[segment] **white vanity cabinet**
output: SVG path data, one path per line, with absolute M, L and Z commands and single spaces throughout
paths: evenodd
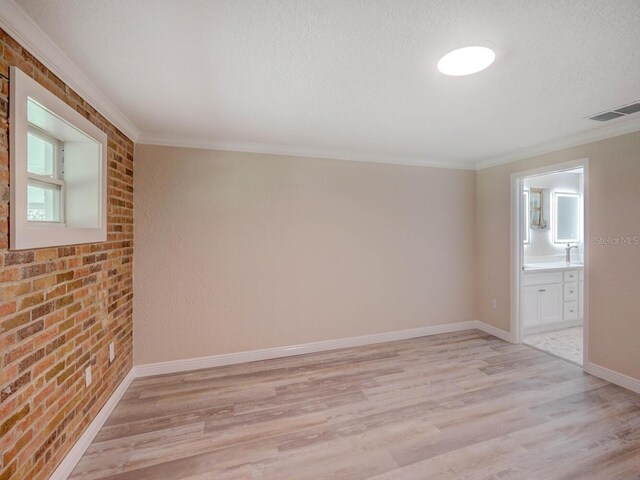
M 578 270 L 561 271 L 540 273 L 534 272 L 523 272 L 521 285 L 520 308 L 521 320 L 525 333 L 535 333 L 579 324 L 582 317 L 580 279 Z
M 561 321 L 563 317 L 563 291 L 562 278 L 561 274 L 555 273 L 543 273 L 537 274 L 529 273 L 525 273 L 523 279 L 522 285 L 521 306 L 521 317 L 525 328 L 539 330 L 544 328 L 545 324 L 555 323 Z

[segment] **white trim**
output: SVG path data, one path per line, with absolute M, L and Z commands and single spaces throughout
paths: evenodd
M 484 332 L 511 343 L 515 343 L 512 333 L 506 331 L 486 323 L 478 320 L 479 321 L 475 321 L 475 325 L 474 327 Z
M 585 363 L 584 369 L 587 373 L 605 380 L 634 392 L 640 394 L 640 380 L 614 371 L 610 369 L 603 367 L 593 363 Z
M 10 162 L 10 249 L 15 250 L 86 243 L 105 242 L 107 237 L 107 134 L 100 129 L 63 101 L 15 66 L 10 66 L 9 140 L 12 147 L 9 152 Z M 29 180 L 27 140 L 30 120 L 28 110 L 30 101 L 38 105 L 39 110 L 46 111 L 48 117 L 55 119 L 50 126 L 60 126 L 60 140 L 69 140 L 66 156 L 67 167 L 71 165 L 70 147 L 76 142 L 75 136 L 79 135 L 82 139 L 79 143 L 89 143 L 96 148 L 96 160 L 100 162 L 95 178 L 96 185 L 99 189 L 98 205 L 99 213 L 97 226 L 92 227 L 72 225 L 69 218 L 61 217 L 62 222 L 30 222 L 27 217 L 28 203 L 27 188 Z M 71 168 L 67 168 L 66 181 L 61 186 L 62 202 L 69 200 Z M 69 211 L 69 206 L 61 206 L 63 215 Z M 81 157 L 82 163 L 88 165 L 85 161 L 86 157 Z
M 590 195 L 589 191 L 590 181 L 590 173 L 589 160 L 587 157 L 584 161 L 584 166 L 582 182 L 582 188 L 583 200 L 582 211 L 583 229 L 582 233 L 583 257 L 583 296 L 582 300 L 583 304 L 583 365 L 589 364 L 589 323 L 590 301 L 589 289 L 590 285 L 589 275 L 591 262 L 590 257 L 590 224 L 589 213 L 590 209 L 589 204 Z
M 524 247 L 522 243 L 522 229 L 519 227 L 523 210 L 520 192 L 523 188 L 523 180 L 528 177 L 564 171 L 582 167 L 583 171 L 583 248 L 584 294 L 582 301 L 584 310 L 583 321 L 584 336 L 583 341 L 583 365 L 588 365 L 589 327 L 589 267 L 590 263 L 589 252 L 589 157 L 514 173 L 510 177 L 511 198 L 510 203 L 511 216 L 510 225 L 510 262 L 511 266 L 510 293 L 511 310 L 510 315 L 510 329 L 512 333 L 514 343 L 521 343 L 523 330 L 520 321 L 520 294 L 521 260 L 524 254 Z
M 413 329 L 389 332 L 281 347 L 187 359 L 134 366 L 116 389 L 100 411 L 52 474 L 49 480 L 66 480 L 78 463 L 104 424 L 126 392 L 134 379 L 157 375 L 181 372 L 222 366 L 305 354 L 374 344 L 475 329 L 480 330 L 510 342 L 508 333 L 477 320 L 463 322 L 423 327 Z
M 136 377 L 135 367 L 133 367 L 118 386 L 99 412 L 64 458 L 50 477 L 49 480 L 66 480 L 71 473 L 106 421 L 124 395 L 131 384 Z
M 0 0 L 0 27 L 4 30 L 66 84 L 71 88 L 109 121 L 135 142 L 140 134 L 139 130 L 99 89 L 83 72 L 21 8 L 12 0 Z
M 520 305 L 520 273 L 521 269 L 520 260 L 524 254 L 524 244 L 522 240 L 523 233 L 521 228 L 519 228 L 524 209 L 529 207 L 523 205 L 523 199 L 519 192 L 524 191 L 524 186 L 523 177 L 518 174 L 512 174 L 510 180 L 510 259 L 512 272 L 510 282 L 510 331 L 514 343 L 521 343 L 522 339 L 519 317 Z
M 640 118 L 634 118 L 573 135 L 557 140 L 540 144 L 530 147 L 487 159 L 475 161 L 471 164 L 463 162 L 449 162 L 439 159 L 433 159 L 414 157 L 388 156 L 341 150 L 312 148 L 301 146 L 294 146 L 278 144 L 218 140 L 200 137 L 158 134 L 143 132 L 138 136 L 136 143 L 151 145 L 253 153 L 308 157 L 322 159 L 328 159 L 429 167 L 480 171 L 495 166 L 509 163 L 528 158 L 625 134 L 640 131 Z
M 544 154 L 553 152 L 568 148 L 586 144 L 613 137 L 637 131 L 640 131 L 640 117 L 629 120 L 623 118 L 618 122 L 611 124 L 549 142 L 538 144 L 534 146 L 482 160 L 476 161 L 476 170 L 480 170 L 521 160 Z
M 420 337 L 480 328 L 477 321 L 469 321 L 456 323 L 422 327 L 414 329 L 388 332 L 316 342 L 257 350 L 208 356 L 147 364 L 136 366 L 136 377 L 142 377 L 210 368 L 228 365 L 293 356 L 368 345 Z
M 186 136 L 145 133 L 141 133 L 136 143 L 140 144 L 202 149 L 237 152 L 293 156 L 322 159 L 340 160 L 413 166 L 466 170 L 476 170 L 475 165 L 466 163 L 452 163 L 441 160 L 415 157 L 387 156 L 358 152 L 278 144 L 228 141 Z
M 4 30 L 70 87 L 134 142 L 146 144 L 209 149 L 228 151 L 243 151 L 255 153 L 274 154 L 333 159 L 469 170 L 479 170 L 562 149 L 592 142 L 640 130 L 640 118 L 628 120 L 623 117 L 614 123 L 560 139 L 478 161 L 471 165 L 467 163 L 450 163 L 442 160 L 391 156 L 379 156 L 362 153 L 288 146 L 283 145 L 220 141 L 203 138 L 144 133 L 117 107 L 51 39 L 14 0 L 0 0 L 0 27 Z

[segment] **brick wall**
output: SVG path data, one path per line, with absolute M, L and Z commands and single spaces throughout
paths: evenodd
M 133 210 L 133 143 L 4 32 L 0 29 L 0 376 L 0 479 L 46 479 L 73 445 L 132 366 L 132 296 Z M 8 251 L 9 198 L 8 115 L 9 65 L 16 65 L 108 134 L 108 241 L 104 243 L 21 251 Z M 84 368 L 92 364 L 93 383 L 89 388 L 84 386 Z M 108 344 L 115 340 L 117 357 L 111 366 L 108 361 Z

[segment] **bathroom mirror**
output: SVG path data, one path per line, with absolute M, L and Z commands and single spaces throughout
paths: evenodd
M 529 189 L 529 211 L 530 227 L 533 228 L 543 229 L 547 227 L 547 223 L 544 217 L 544 189 L 540 188 L 532 188 Z
M 560 243 L 579 242 L 580 210 L 580 195 L 573 193 L 566 193 L 554 192 L 554 208 L 553 217 L 554 243 Z

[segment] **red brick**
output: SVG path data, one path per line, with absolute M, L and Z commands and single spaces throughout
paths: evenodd
M 25 282 L 9 284 L 1 286 L 0 289 L 0 301 L 3 301 L 21 296 L 31 292 L 31 281 L 25 281 Z
M 44 328 L 44 323 L 43 319 L 33 323 L 17 331 L 17 337 L 19 340 L 23 340 L 43 330 Z
M 21 372 L 33 365 L 34 363 L 43 358 L 45 354 L 45 349 L 41 348 L 19 362 L 18 367 Z
M 15 301 L 11 301 L 1 304 L 0 305 L 0 317 L 6 316 L 11 314 L 15 312 L 16 310 L 16 303 Z
M 0 438 L 6 434 L 10 429 L 14 427 L 17 422 L 23 418 L 29 413 L 30 409 L 30 404 L 26 404 L 19 412 L 17 412 L 6 420 L 0 425 Z
M 22 278 L 29 278 L 42 275 L 49 272 L 49 266 L 46 264 L 33 264 L 35 265 L 30 265 L 22 268 L 21 272 Z
M 0 362 L 0 428 L 0 480 L 15 479 L 45 480 L 117 386 L 132 365 L 132 311 L 133 199 L 133 143 L 4 32 L 0 28 L 0 73 L 7 74 L 9 65 L 16 65 L 108 134 L 108 186 L 109 207 L 107 222 L 108 242 L 12 252 L 8 250 L 8 187 L 9 175 L 7 105 L 8 82 L 0 77 L 0 349 L 3 353 Z M 83 366 L 92 363 L 99 380 L 86 389 L 83 382 Z M 118 340 L 118 354 L 114 365 L 108 366 L 107 343 Z
M 38 261 L 49 260 L 54 259 L 58 257 L 58 248 L 51 248 L 47 249 L 44 249 L 36 250 L 35 255 L 35 260 Z
M 7 252 L 4 256 L 4 265 L 8 266 L 11 265 L 22 264 L 34 262 L 35 257 L 35 253 L 32 251 L 13 251 L 11 252 Z
M 13 478 L 14 478 L 14 474 L 16 473 L 16 463 L 15 461 L 12 463 L 7 467 L 0 473 L 0 480 L 9 480 Z
M 5 320 L 0 323 L 0 334 L 2 333 L 18 327 L 30 321 L 31 316 L 29 312 L 21 312 Z
M 43 292 L 37 292 L 23 298 L 19 302 L 19 310 L 21 310 L 32 307 L 39 304 L 43 302 L 45 297 Z
M 3 388 L 0 392 L 0 403 L 3 403 L 8 397 L 12 395 L 17 391 L 23 386 L 31 380 L 31 374 L 32 373 L 28 372 L 23 375 L 10 384 Z

